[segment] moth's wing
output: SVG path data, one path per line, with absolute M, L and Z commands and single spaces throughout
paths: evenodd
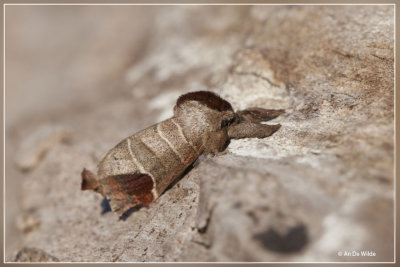
M 260 108 L 254 107 L 256 108 L 250 108 L 243 110 L 238 111 L 237 113 L 242 121 L 259 122 L 271 120 L 275 118 L 281 114 L 285 112 L 285 110 L 281 109 L 276 110 L 272 109 L 266 109 Z
M 150 204 L 155 198 L 152 191 L 154 186 L 153 180 L 148 174 L 136 173 L 131 174 L 126 174 L 111 176 L 107 177 L 101 181 L 103 192 L 110 204 L 112 210 L 120 216 L 129 209 L 138 205 L 142 205 L 146 206 Z

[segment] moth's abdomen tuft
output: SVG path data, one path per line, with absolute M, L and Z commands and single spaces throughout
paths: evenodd
M 81 190 L 96 190 L 99 186 L 99 184 L 96 178 L 96 175 L 91 172 L 91 171 L 84 169 L 83 170 L 81 174 L 82 177 Z

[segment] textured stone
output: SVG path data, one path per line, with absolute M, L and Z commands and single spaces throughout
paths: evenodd
M 394 105 L 394 6 L 219 6 L 112 7 L 104 18 L 106 7 L 56 7 L 45 7 L 14 7 L 8 19 L 18 26 L 6 30 L 8 42 L 19 44 L 7 51 L 8 81 L 17 90 L 7 92 L 6 162 L 6 257 L 14 262 L 18 248 L 28 247 L 42 250 L 61 261 L 309 261 L 393 261 Z M 201 157 L 189 172 L 147 208 L 138 209 L 121 219 L 107 210 L 107 205 L 98 194 L 80 191 L 80 173 L 83 167 L 94 169 L 104 153 L 124 138 L 171 115 L 175 99 L 184 92 L 204 89 L 216 92 L 231 102 L 235 110 L 249 107 L 282 108 L 287 112 L 269 123 L 281 123 L 281 129 L 266 139 L 231 140 L 226 154 L 216 157 Z M 70 142 L 55 142 L 30 172 L 19 172 L 13 162 L 18 161 L 18 154 L 11 148 L 20 147 L 19 155 L 29 155 L 21 144 L 34 140 L 36 130 L 55 123 L 70 134 Z M 339 257 L 338 251 L 373 251 L 377 256 Z M 23 34 L 25 20 L 43 38 L 39 40 Z M 57 65 L 44 73 L 33 67 L 33 59 L 39 55 L 42 59 L 34 64 Z M 35 218 L 35 227 L 13 226 L 21 218 Z M 39 88 L 41 97 L 20 99 L 23 92 Z M 59 38 L 61 25 L 48 23 L 57 19 L 57 13 L 68 23 L 63 24 L 65 36 Z M 47 53 L 36 49 L 43 40 L 49 40 Z M 59 46 L 66 37 L 73 47 Z M 55 80 L 66 81 L 65 85 L 54 87 Z M 31 67 L 33 73 L 23 72 L 23 66 Z M 75 57 L 84 67 L 77 68 Z M 96 29 L 91 36 L 85 29 Z M 18 57 L 22 52 L 32 57 Z M 67 97 L 65 89 L 73 87 Z M 136 25 L 147 25 L 144 30 Z M 29 81 L 22 85 L 19 80 Z
M 60 261 L 56 258 L 52 256 L 41 250 L 33 248 L 22 248 L 17 254 L 15 258 L 15 262 L 57 262 Z

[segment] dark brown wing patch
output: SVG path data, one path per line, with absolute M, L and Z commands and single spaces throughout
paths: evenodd
M 116 178 L 129 195 L 134 196 L 142 203 L 140 204 L 146 205 L 150 204 L 153 200 L 153 195 L 152 191 L 153 187 L 153 181 L 151 177 L 146 174 L 137 173 L 133 174 L 119 175 L 114 177 Z
M 177 102 L 177 106 L 181 106 L 184 102 L 189 101 L 197 101 L 213 110 L 222 111 L 232 110 L 233 112 L 233 109 L 230 103 L 214 93 L 209 91 L 199 91 L 195 92 L 191 92 L 183 95 L 178 98 Z
M 145 206 L 150 204 L 154 199 L 153 195 L 152 190 L 154 186 L 152 178 L 147 174 L 137 173 L 132 174 L 126 174 L 120 175 L 110 176 L 106 178 L 102 181 L 103 187 L 103 191 L 106 196 L 106 198 L 110 200 L 110 204 L 113 211 L 121 215 L 122 213 L 126 211 L 130 208 L 141 204 Z

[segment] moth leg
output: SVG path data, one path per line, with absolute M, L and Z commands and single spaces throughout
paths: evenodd
M 268 125 L 256 123 L 246 121 L 237 124 L 231 125 L 228 130 L 228 132 L 229 138 L 233 139 L 248 138 L 263 138 L 271 135 L 278 130 L 281 126 L 280 124 L 274 125 Z
M 204 142 L 205 145 L 205 149 L 203 153 L 205 155 L 211 154 L 212 155 L 220 155 L 223 150 L 225 149 L 228 139 L 228 134 L 226 130 L 221 130 L 221 131 L 209 133 L 206 137 L 206 139 Z
M 285 110 L 281 109 L 276 110 L 272 109 L 266 109 L 260 108 L 254 107 L 256 108 L 250 108 L 243 110 L 238 111 L 237 113 L 238 117 L 239 115 L 240 121 L 259 122 L 271 120 L 275 118 L 281 114 L 285 112 Z

